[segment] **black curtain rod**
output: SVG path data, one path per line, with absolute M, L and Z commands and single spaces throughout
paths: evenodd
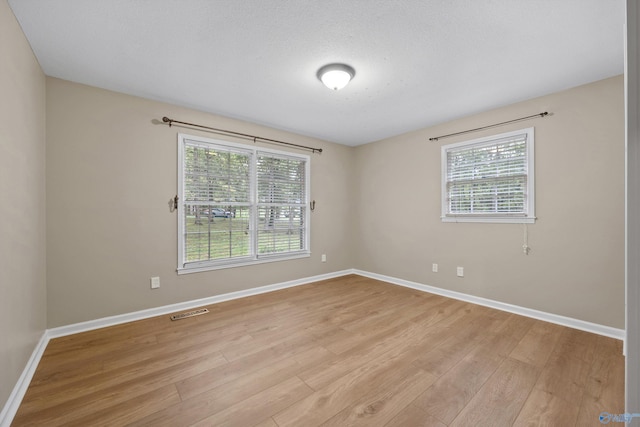
M 548 111 L 516 119 L 499 123 L 473 129 L 463 131 L 449 134 L 436 137 L 429 138 L 429 141 L 438 141 L 439 139 L 453 136 L 477 131 L 499 126 L 511 123 L 529 119 L 539 117 L 544 117 L 548 115 Z
M 171 128 L 173 123 L 210 130 L 216 132 L 228 134 L 242 137 L 251 139 L 255 142 L 258 140 L 279 144 L 285 145 L 308 150 L 314 152 L 322 153 L 324 149 L 305 146 L 296 144 L 273 139 L 265 138 L 253 135 L 232 131 L 220 129 L 202 125 L 185 122 L 171 119 L 165 116 L 162 119 L 163 122 L 168 123 Z

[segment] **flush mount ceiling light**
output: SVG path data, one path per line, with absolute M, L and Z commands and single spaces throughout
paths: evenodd
M 317 75 L 318 79 L 322 81 L 324 85 L 333 90 L 339 90 L 345 87 L 355 75 L 355 70 L 351 67 L 345 64 L 339 64 L 329 64 L 322 67 L 318 70 Z

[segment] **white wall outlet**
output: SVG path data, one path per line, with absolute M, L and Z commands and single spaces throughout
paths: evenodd
M 322 254 L 321 257 L 321 262 L 326 262 L 327 258 L 326 259 L 326 254 Z
M 437 263 L 433 263 L 432 266 L 432 272 L 437 273 L 438 271 L 438 265 Z
M 464 277 L 464 268 L 462 267 L 457 267 L 457 276 L 460 277 Z
M 158 277 L 151 277 L 151 289 L 156 289 L 160 287 L 160 278 Z

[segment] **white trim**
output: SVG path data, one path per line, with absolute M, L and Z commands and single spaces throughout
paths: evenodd
M 152 317 L 174 313 L 179 311 L 188 310 L 204 306 L 279 290 L 352 274 L 351 269 L 335 272 L 269 285 L 193 300 L 134 312 L 102 318 L 55 328 L 49 330 L 49 337 L 54 338 L 97 329 Z
M 152 317 L 174 313 L 179 311 L 188 310 L 204 306 L 279 290 L 343 276 L 350 274 L 355 274 L 422 291 L 516 314 L 564 326 L 625 341 L 626 335 L 624 330 L 519 306 L 459 292 L 445 289 L 384 275 L 355 269 L 349 269 L 340 271 L 239 291 L 134 312 L 48 329 L 48 338 L 54 338 L 97 329 Z
M 501 302 L 458 292 L 435 287 L 397 278 L 355 269 L 353 273 L 359 275 L 422 291 L 447 297 L 516 314 L 584 331 L 625 341 L 625 332 L 624 330 L 589 322 L 536 310 Z
M 177 274 L 181 275 L 186 274 L 202 272 L 214 270 L 225 269 L 236 267 L 244 267 L 258 264 L 281 261 L 285 261 L 305 258 L 309 258 L 312 254 L 309 252 L 303 252 L 295 255 L 291 254 L 287 256 L 265 256 L 255 259 L 251 258 L 247 260 L 233 262 L 229 261 L 225 261 L 225 263 L 215 264 L 204 262 L 200 265 L 182 268 L 177 268 Z
M 513 217 L 499 216 L 495 217 L 485 216 L 474 216 L 452 215 L 441 217 L 442 222 L 460 223 L 464 222 L 469 223 L 507 223 L 532 224 L 536 222 L 537 217 Z
M 22 373 L 14 387 L 0 414 L 0 427 L 9 427 L 14 418 L 31 381 L 42 356 L 46 348 L 50 338 L 47 330 L 45 330 L 30 357 Z

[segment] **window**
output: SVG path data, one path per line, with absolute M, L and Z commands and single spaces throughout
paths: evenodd
M 529 128 L 521 130 L 464 142 L 442 146 L 442 222 L 489 222 L 512 223 L 531 223 L 535 222 L 534 207 L 534 128 Z
M 179 186 L 178 195 L 180 203 L 178 214 L 178 273 L 199 271 L 309 256 L 309 216 L 308 205 L 309 183 L 309 156 L 293 154 L 198 137 L 179 134 Z

